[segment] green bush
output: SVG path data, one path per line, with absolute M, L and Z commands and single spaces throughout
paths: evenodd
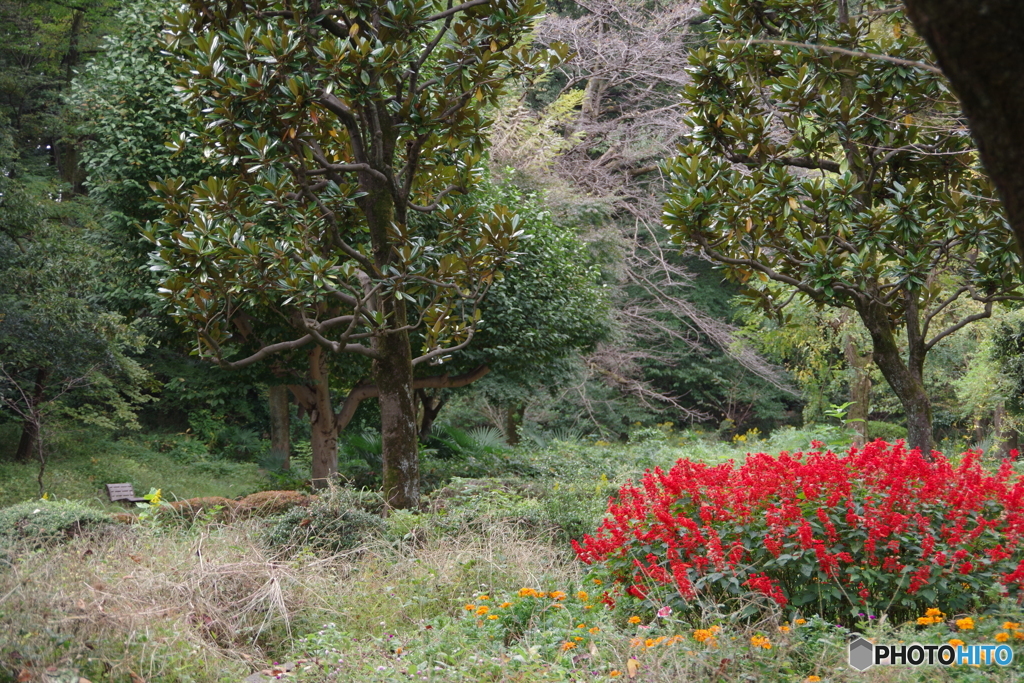
M 907 428 L 903 426 L 881 421 L 868 421 L 868 436 L 870 440 L 880 439 L 892 443 L 900 439 L 906 439 L 908 433 Z
M 0 510 L 0 541 L 11 543 L 18 541 L 29 541 L 39 545 L 69 539 L 79 534 L 83 529 L 111 523 L 111 519 L 108 515 L 80 503 L 68 501 L 35 500 L 23 502 Z
M 280 515 L 271 519 L 271 526 L 264 535 L 264 540 L 270 547 L 284 549 L 310 548 L 317 551 L 336 552 L 357 547 L 370 538 L 384 535 L 386 526 L 380 514 L 381 506 L 380 497 L 371 493 L 349 489 L 332 489 L 322 494 L 307 507 L 295 507 Z

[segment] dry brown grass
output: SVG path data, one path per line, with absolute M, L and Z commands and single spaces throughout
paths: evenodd
M 84 673 L 102 667 L 110 680 L 131 680 L 130 671 L 148 681 L 238 681 L 264 661 L 285 656 L 292 645 L 290 634 L 303 635 L 329 620 L 343 623 L 354 632 L 371 634 L 458 610 L 462 596 L 484 588 L 532 585 L 547 581 L 568 581 L 576 570 L 565 553 L 544 545 L 514 529 L 499 526 L 461 536 L 438 538 L 418 547 L 397 547 L 384 541 L 329 558 L 300 553 L 290 559 L 277 558 L 257 542 L 261 519 L 183 528 L 143 524 L 78 538 L 64 545 L 35 552 L 18 549 L 12 562 L 0 564 L 0 660 L 17 669 L 41 670 L 44 666 L 76 666 Z

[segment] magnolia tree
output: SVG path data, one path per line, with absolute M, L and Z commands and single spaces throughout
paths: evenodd
M 753 1 L 715 0 L 706 5 L 718 40 L 691 55 L 692 85 L 684 90 L 692 132 L 688 146 L 666 166 L 674 186 L 664 216 L 675 240 L 721 265 L 729 278 L 739 282 L 771 312 L 802 296 L 819 305 L 849 309 L 857 313 L 871 337 L 873 359 L 905 409 L 910 443 L 925 450 L 932 444 L 931 405 L 922 379 L 926 356 L 940 341 L 974 321 L 990 316 L 995 302 L 1015 298 L 1017 255 L 1008 247 L 1013 238 L 996 205 L 994 188 L 981 173 L 968 131 L 959 123 L 960 111 L 937 68 L 926 62 L 927 47 L 912 31 L 899 8 L 874 0 L 864 2 L 792 0 L 773 3 L 770 11 Z
M 180 65 L 178 89 L 192 117 L 195 137 L 223 172 L 191 188 L 172 178 L 153 184 L 167 212 L 146 234 L 157 244 L 154 267 L 162 272 L 161 292 L 177 319 L 196 333 L 197 353 L 233 369 L 301 348 L 308 357 L 315 480 L 321 483 L 335 471 L 337 434 L 361 399 L 377 396 L 381 407 L 385 495 L 392 508 L 414 507 L 419 499 L 415 387 L 468 382 L 440 371 L 415 380 L 415 366 L 441 365 L 471 340 L 479 320 L 478 302 L 514 256 L 520 232 L 516 215 L 501 205 L 482 207 L 450 201 L 472 187 L 485 144 L 486 108 L 495 104 L 505 81 L 535 74 L 562 56 L 558 47 L 536 52 L 522 38 L 543 8 L 537 1 L 475 0 L 459 5 L 422 0 L 360 1 L 325 7 L 319 2 L 256 2 L 191 3 L 168 21 L 167 46 Z M 372 383 L 355 385 L 340 409 L 331 403 L 328 354 L 342 354 L 371 365 Z M 435 219 L 417 226 L 409 212 L 433 213 Z M 190 134 L 182 134 L 178 146 L 191 144 Z

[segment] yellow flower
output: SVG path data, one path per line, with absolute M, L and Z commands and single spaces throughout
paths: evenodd
M 463 606 L 466 611 L 472 611 L 476 609 L 476 605 L 472 604 L 467 604 Z
M 567 651 L 576 648 L 576 643 L 574 642 L 567 641 L 562 643 L 561 648 L 562 651 Z
M 589 600 L 589 594 L 585 591 L 581 591 L 583 590 L 577 592 L 576 596 L 580 601 L 584 601 L 584 602 Z
M 491 611 L 491 608 L 486 605 L 481 605 L 476 608 L 476 613 L 482 617 L 484 615 Z
M 811 675 L 806 678 L 806 683 L 817 683 L 821 681 L 820 677 L 816 675 Z
M 500 603 L 499 608 L 507 608 L 513 605 L 511 604 L 513 603 L 505 601 L 507 602 Z
M 799 625 L 803 625 L 807 623 L 806 619 L 800 618 L 796 619 L 794 623 L 799 626 Z
M 518 593 L 520 597 L 537 597 L 537 591 L 534 589 L 525 587 L 520 589 Z
M 592 634 L 596 634 L 600 632 L 600 628 L 595 626 L 595 627 L 590 628 L 589 631 Z
M 572 639 L 578 642 L 580 642 L 584 640 L 584 638 L 580 636 L 576 636 Z
M 772 648 L 772 646 L 769 639 L 763 636 L 757 635 L 750 638 L 751 645 L 755 647 L 760 647 L 767 650 Z
M 779 630 L 784 633 L 785 633 L 790 631 L 790 627 L 786 625 L 779 626 Z
M 609 676 L 613 678 L 617 677 L 622 675 L 622 672 L 618 670 L 613 670 L 609 672 Z
M 946 615 L 936 608 L 930 608 L 926 610 L 925 617 L 943 617 Z
M 934 617 L 928 616 L 917 618 L 917 624 L 920 625 L 925 625 L 925 626 L 941 622 L 941 620 Z
M 974 620 L 970 617 L 966 617 L 955 621 L 957 627 L 961 630 L 970 630 L 974 628 Z
M 486 617 L 490 620 L 496 620 L 499 618 L 498 615 L 493 615 L 493 614 Z
M 1010 635 L 1005 632 L 1000 632 L 995 635 L 995 640 L 1000 643 L 1006 642 L 1010 639 Z
M 956 647 L 961 646 L 965 644 L 962 640 L 954 638 L 954 639 L 949 639 L 948 644 L 954 647 Z
M 633 624 L 638 624 L 641 622 L 641 618 L 638 616 L 633 616 L 629 617 L 628 622 L 628 623 Z
M 550 598 L 556 600 L 560 601 L 565 600 L 567 596 L 565 592 L 559 591 L 554 591 L 550 593 Z
M 1020 623 L 1007 621 L 1003 623 L 1002 628 L 1008 630 L 1016 630 L 1020 628 Z

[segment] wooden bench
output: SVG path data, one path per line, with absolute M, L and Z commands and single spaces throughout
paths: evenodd
M 133 487 L 131 483 L 106 484 L 108 496 L 111 502 L 134 503 L 147 502 L 146 498 L 136 496 Z

